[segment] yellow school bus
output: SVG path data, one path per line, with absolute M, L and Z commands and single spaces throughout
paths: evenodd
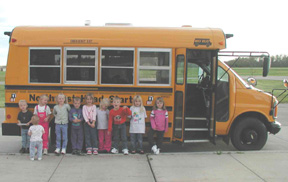
M 231 138 L 232 143 L 238 150 L 259 150 L 265 145 L 268 132 L 275 134 L 280 131 L 280 125 L 275 119 L 277 115 L 277 99 L 268 94 L 249 85 L 223 62 L 218 59 L 221 54 L 221 50 L 226 48 L 226 40 L 230 35 L 224 33 L 221 29 L 184 27 L 174 28 L 128 27 L 92 27 L 88 26 L 84 27 L 17 27 L 11 32 L 4 33 L 10 36 L 10 45 L 7 66 L 5 85 L 5 99 L 6 119 L 2 125 L 2 135 L 15 135 L 19 133 L 17 125 L 18 102 L 21 98 L 27 100 L 31 111 L 38 102 L 40 95 L 48 94 L 50 109 L 55 105 L 55 96 L 59 93 L 65 93 L 71 105 L 73 97 L 80 97 L 83 105 L 86 93 L 93 93 L 95 97 L 95 104 L 99 106 L 99 101 L 104 98 L 121 97 L 123 106 L 131 106 L 133 96 L 141 94 L 148 117 L 157 97 L 163 97 L 169 114 L 169 131 L 164 135 L 167 142 L 193 143 L 198 142 L 215 142 L 215 136 L 223 136 L 226 140 Z M 265 58 L 265 74 L 267 74 L 269 66 L 268 54 L 259 56 Z M 150 126 L 149 116 L 146 120 L 147 131 Z

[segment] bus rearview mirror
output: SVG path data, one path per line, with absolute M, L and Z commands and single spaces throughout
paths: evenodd
M 265 56 L 263 62 L 263 77 L 266 77 L 268 75 L 271 64 L 271 60 L 269 56 Z

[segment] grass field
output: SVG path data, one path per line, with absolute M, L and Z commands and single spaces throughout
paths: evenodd
M 5 76 L 6 72 L 2 72 L 1 70 L 0 75 L 0 82 L 6 81 L 5 80 Z
M 262 68 L 238 68 L 234 67 L 233 70 L 234 70 L 241 76 L 262 76 Z M 270 68 L 268 76 L 287 76 L 288 78 L 288 67 L 283 67 L 285 68 Z

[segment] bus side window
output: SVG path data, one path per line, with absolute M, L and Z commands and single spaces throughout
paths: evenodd
M 223 122 L 228 121 L 229 117 L 229 94 L 229 76 L 227 72 L 225 74 L 225 70 L 218 66 L 218 70 L 217 79 L 218 79 L 217 84 L 216 104 L 216 120 L 220 122 Z
M 30 57 L 29 64 L 29 82 L 32 83 L 60 83 L 60 76 L 61 68 L 60 70 L 61 64 L 60 66 L 61 58 L 61 49 L 59 48 L 30 48 L 29 51 L 29 59 Z

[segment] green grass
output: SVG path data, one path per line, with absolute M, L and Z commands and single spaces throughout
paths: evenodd
M 0 85 L 0 108 L 4 107 L 5 99 L 4 85 Z
M 0 82 L 6 81 L 5 80 L 5 76 L 6 72 L 4 72 L 0 71 Z
M 262 70 L 264 69 L 260 68 L 245 68 L 233 67 L 235 68 L 231 68 L 235 71 L 241 76 L 262 76 Z M 285 68 L 270 68 L 268 76 L 287 76 L 288 78 L 288 67 L 283 67 Z
M 275 89 L 285 89 L 285 87 L 283 85 L 283 81 L 281 80 L 257 80 L 257 85 L 255 87 L 259 89 L 263 90 L 267 92 L 272 93 L 272 90 Z M 282 90 L 274 90 L 273 92 L 273 96 L 274 94 L 277 98 L 279 102 L 281 100 L 285 97 L 284 96 L 288 94 L 288 90 L 282 95 L 279 98 L 278 96 L 284 91 Z M 288 96 L 281 102 L 282 103 L 288 103 Z

